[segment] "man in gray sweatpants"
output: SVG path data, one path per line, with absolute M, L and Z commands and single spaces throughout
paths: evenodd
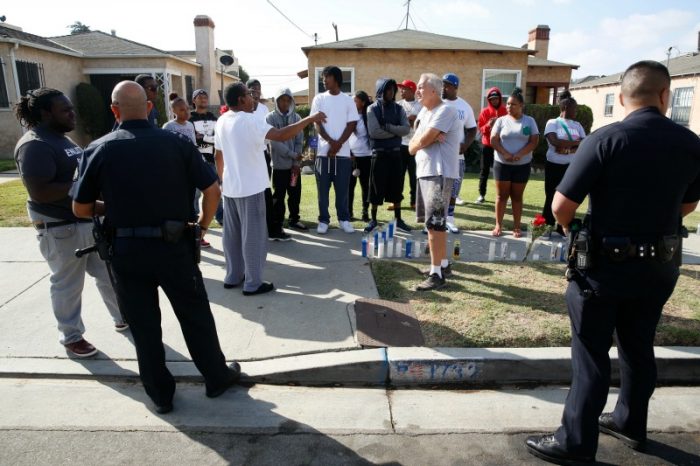
M 28 214 L 37 232 L 41 254 L 47 262 L 51 271 L 51 301 L 60 334 L 60 342 L 70 354 L 76 357 L 90 357 L 99 351 L 82 337 L 85 329 L 81 316 L 81 298 L 86 272 L 95 278 L 97 287 L 118 331 L 124 331 L 129 327 L 122 319 L 115 294 L 110 282 L 106 265 L 96 254 L 89 254 L 81 258 L 75 257 L 75 250 L 90 246 L 94 243 L 91 221 L 78 219 L 72 212 L 70 192 L 79 161 L 83 153 L 82 149 L 64 134 L 75 129 L 75 114 L 72 103 L 62 92 L 54 89 L 42 88 L 27 92 L 16 105 L 15 112 L 21 123 L 30 128 L 18 142 L 15 149 L 15 160 L 20 174 L 29 196 L 27 203 Z
M 223 286 L 228 289 L 242 284 L 243 294 L 247 296 L 265 293 L 274 290 L 274 284 L 262 280 L 267 249 L 266 245 L 268 235 L 266 221 L 265 192 L 270 182 L 262 149 L 266 139 L 277 141 L 284 141 L 292 138 L 309 124 L 325 121 L 325 115 L 319 112 L 283 128 L 278 129 L 253 115 L 254 100 L 248 88 L 240 82 L 227 86 L 224 92 L 225 100 L 230 110 L 219 118 L 215 131 L 215 153 L 217 169 L 222 185 L 224 200 L 224 229 L 223 244 L 226 261 L 226 274 Z

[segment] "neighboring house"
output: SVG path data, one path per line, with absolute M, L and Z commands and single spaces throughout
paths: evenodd
M 309 105 L 309 93 L 308 89 L 304 89 L 293 93 L 293 96 L 296 106 L 307 105 Z
M 571 70 L 578 66 L 548 60 L 549 27 L 541 25 L 530 31 L 527 45 L 520 48 L 406 29 L 302 48 L 308 59 L 308 70 L 299 77 L 309 77 L 309 100 L 324 90 L 320 73 L 325 66 L 336 65 L 342 70 L 344 78 L 343 91 L 349 93 L 362 89 L 374 97 L 376 80 L 380 77 L 390 77 L 399 81 L 411 79 L 417 82 L 421 73 L 432 72 L 441 75 L 451 71 L 460 77 L 459 95 L 469 102 L 477 113 L 486 103 L 486 91 L 493 86 L 499 86 L 505 94 L 509 94 L 516 85 L 524 90 L 529 103 L 552 103 L 557 88 L 568 88 L 571 78 Z
M 691 129 L 695 134 L 700 134 L 700 47 L 699 51 L 668 60 L 668 67 L 671 78 L 671 100 L 667 116 L 676 122 Z M 592 130 L 623 119 L 625 114 L 624 109 L 619 102 L 621 72 L 572 85 L 570 89 L 578 103 L 588 105 L 593 111 L 593 123 Z
M 219 57 L 224 54 L 233 55 L 214 47 L 214 23 L 208 16 L 198 16 L 194 19 L 196 52 L 186 51 L 179 55 L 125 39 L 112 34 L 95 31 L 51 38 L 45 38 L 24 32 L 18 27 L 0 24 L 0 61 L 2 65 L 0 76 L 0 156 L 10 157 L 15 144 L 23 132 L 10 109 L 21 95 L 32 89 L 43 86 L 51 87 L 64 91 L 75 103 L 75 88 L 80 82 L 90 83 L 99 90 L 105 103 L 105 112 L 109 112 L 107 105 L 111 99 L 111 92 L 115 84 L 126 79 L 132 79 L 138 74 L 144 73 L 153 75 L 161 87 L 166 98 L 171 91 L 189 99 L 194 88 L 204 88 L 210 93 L 212 106 L 218 106 L 217 96 L 223 80 L 224 86 L 239 79 L 230 73 L 221 74 Z M 89 143 L 89 138 L 78 129 L 70 135 L 80 144 Z

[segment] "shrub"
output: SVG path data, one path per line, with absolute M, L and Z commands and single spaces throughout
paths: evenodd
M 85 133 L 89 135 L 92 139 L 96 139 L 107 133 L 110 128 L 107 123 L 105 117 L 105 105 L 102 97 L 98 89 L 93 85 L 86 83 L 79 83 L 76 88 L 76 109 L 79 122 Z
M 559 106 L 538 104 L 525 104 L 524 113 L 534 118 L 537 124 L 540 133 L 540 137 L 538 145 L 533 152 L 533 165 L 540 167 L 544 166 L 546 161 L 547 143 L 544 134 L 545 127 L 548 120 L 556 118 L 560 115 L 560 111 Z M 589 134 L 593 121 L 592 109 L 584 105 L 579 105 L 578 107 L 576 119 L 583 127 L 588 135 Z

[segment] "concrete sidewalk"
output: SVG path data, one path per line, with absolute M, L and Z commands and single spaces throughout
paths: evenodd
M 220 230 L 212 230 L 208 236 L 213 248 L 204 251 L 201 266 L 224 353 L 227 358 L 241 360 L 248 380 L 256 382 L 281 383 L 367 385 L 412 385 L 452 383 L 478 385 L 506 383 L 567 383 L 570 377 L 569 348 L 516 349 L 398 348 L 362 350 L 355 340 L 353 302 L 360 297 L 377 298 L 377 291 L 367 259 L 360 257 L 361 233 L 347 234 L 332 228 L 327 236 L 291 231 L 293 241 L 286 243 L 269 243 L 268 265 L 264 276 L 276 284 L 276 292 L 261 296 L 243 297 L 239 289 L 225 290 L 222 285 L 224 270 Z M 83 316 L 87 330 L 85 337 L 102 351 L 95 359 L 81 361 L 70 359 L 59 342 L 49 298 L 49 269 L 40 255 L 32 228 L 1 228 L 0 236 L 0 311 L 4 324 L 0 329 L 0 377 L 45 377 L 110 379 L 135 377 L 137 373 L 135 353 L 129 333 L 116 333 L 91 278 L 87 279 L 83 299 Z M 191 362 L 177 322 L 166 297 L 161 294 L 164 339 L 167 359 L 177 377 L 187 380 L 199 380 L 199 375 Z M 700 350 L 696 348 L 673 348 L 659 350 L 661 381 L 689 383 L 700 379 Z M 450 235 L 450 241 L 461 240 L 462 261 L 485 261 L 492 238 L 488 232 L 466 232 L 459 235 Z M 518 261 L 524 254 L 527 240 L 506 235 L 497 239 L 496 251 L 506 242 Z M 700 236 L 692 235 L 684 244 L 685 263 L 700 263 Z M 534 251 L 542 258 L 549 258 L 552 243 L 556 244 L 562 239 L 556 236 L 552 241 L 539 240 Z M 417 231 L 412 237 L 416 240 L 426 239 Z M 427 264 L 427 257 L 415 261 Z

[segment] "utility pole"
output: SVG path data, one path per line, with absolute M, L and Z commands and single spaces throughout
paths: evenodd
M 339 41 L 338 34 L 338 29 L 337 24 L 333 22 L 332 25 L 335 31 L 335 39 L 337 43 Z

